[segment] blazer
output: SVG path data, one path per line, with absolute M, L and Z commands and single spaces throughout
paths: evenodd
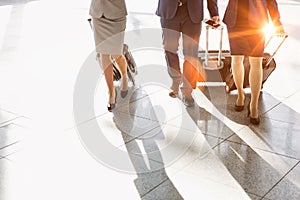
M 159 0 L 158 5 L 158 7 L 156 11 L 156 14 L 162 18 L 167 19 L 172 19 L 175 15 L 178 8 L 178 1 L 176 0 Z M 187 6 L 190 18 L 191 18 L 192 22 L 196 23 L 200 23 L 203 19 L 204 14 L 203 13 L 203 0 L 187 0 Z M 219 14 L 217 4 L 217 0 L 207 0 L 207 7 L 209 11 L 211 17 L 215 16 L 219 16 Z
M 125 0 L 92 0 L 90 7 L 89 14 L 94 18 L 99 18 L 103 16 L 104 16 L 109 19 L 117 19 L 125 17 L 127 15 L 127 11 L 126 7 Z
M 265 25 L 269 23 L 269 19 L 268 14 L 269 12 L 272 22 L 273 20 L 274 25 L 277 26 L 282 25 L 282 24 L 280 20 L 280 16 L 277 3 L 276 0 L 249 0 L 249 12 L 248 16 L 249 24 L 252 28 L 261 28 L 265 26 Z M 234 27 L 236 22 L 237 12 L 238 0 L 229 0 L 224 16 L 223 21 L 227 26 L 228 27 Z

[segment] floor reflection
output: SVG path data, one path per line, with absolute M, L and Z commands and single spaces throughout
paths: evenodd
M 296 121 L 300 118 L 300 114 L 295 111 L 276 99 L 266 92 L 262 92 L 259 102 L 259 107 L 262 119 L 262 123 L 258 126 L 250 125 L 244 111 L 239 113 L 235 112 L 233 106 L 236 98 L 235 95 L 229 94 L 224 95 L 224 88 L 212 88 L 204 92 L 206 98 L 212 101 L 213 99 L 215 104 L 211 104 L 219 111 L 213 114 L 202 107 L 197 107 L 192 109 L 188 108 L 187 111 L 194 122 L 202 131 L 210 145 L 226 167 L 247 193 L 254 198 L 262 198 L 269 195 L 270 190 L 295 167 L 300 164 L 298 161 L 299 157 L 292 152 L 300 152 L 299 145 L 291 141 L 300 141 L 299 126 Z M 300 186 L 298 180 L 288 179 L 285 181 L 291 188 L 290 193 L 297 191 L 293 199 L 299 194 Z M 243 125 L 237 132 L 227 126 L 228 120 L 234 123 Z M 219 93 L 225 99 L 213 97 Z M 286 116 L 277 115 L 283 109 Z M 247 100 L 251 94 L 247 94 Z M 227 106 L 222 105 L 225 101 Z M 214 137 L 213 141 L 210 137 Z M 292 115 L 293 121 L 291 120 Z

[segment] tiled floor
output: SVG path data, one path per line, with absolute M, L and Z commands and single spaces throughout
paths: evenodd
M 257 126 L 250 125 L 246 111 L 237 114 L 233 109 L 236 94 L 227 94 L 222 86 L 210 86 L 202 92 L 198 89 L 193 92 L 197 105 L 192 108 L 186 108 L 179 99 L 169 99 L 168 94 L 169 80 L 161 44 L 161 32 L 159 18 L 154 15 L 157 0 L 126 0 L 129 12 L 125 39 L 130 48 L 138 66 L 138 73 L 127 97 L 123 99 L 118 95 L 116 108 L 112 114 L 106 111 L 107 90 L 93 51 L 93 37 L 87 21 L 90 1 L 52 0 L 0 0 L 0 181 L 0 200 L 39 199 L 186 199 L 231 199 L 300 200 L 300 63 L 299 52 L 300 38 L 300 24 L 297 18 L 300 7 L 300 1 L 292 0 L 278 0 L 279 8 L 289 37 L 276 55 L 277 68 L 265 84 L 259 103 L 261 119 L 261 124 Z M 221 17 L 228 1 L 219 0 Z M 227 40 L 224 40 L 224 49 L 228 48 Z M 201 43 L 203 47 L 204 38 L 202 33 Z M 116 82 L 117 89 L 121 83 Z M 251 96 L 247 94 L 247 102 Z

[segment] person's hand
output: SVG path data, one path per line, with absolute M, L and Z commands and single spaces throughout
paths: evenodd
M 215 25 L 220 24 L 220 17 L 218 16 L 214 16 L 210 18 L 214 21 L 215 21 Z
M 285 33 L 284 26 L 282 25 L 278 25 L 280 26 L 276 26 L 275 29 L 275 33 L 280 34 L 284 34 Z

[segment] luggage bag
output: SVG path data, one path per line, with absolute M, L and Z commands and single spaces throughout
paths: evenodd
M 209 39 L 209 29 L 213 29 L 209 26 L 206 26 L 206 47 L 205 51 L 199 51 L 199 58 L 203 64 L 202 63 L 203 67 L 207 74 L 207 82 L 219 82 L 223 81 L 226 85 L 226 92 L 230 92 L 236 89 L 231 68 L 231 58 L 229 50 L 222 50 L 222 40 L 224 27 L 222 26 L 215 30 L 220 30 L 220 39 L 219 50 L 208 50 Z M 276 68 L 276 63 L 274 57 L 277 52 L 285 40 L 289 36 L 286 34 L 273 34 L 268 40 L 265 45 L 265 51 L 264 55 L 262 69 L 263 67 L 263 72 L 262 87 L 265 82 L 271 74 Z M 244 71 L 245 69 L 244 78 L 244 88 L 249 88 L 249 74 L 250 66 L 249 61 L 247 57 L 245 57 L 244 62 Z
M 231 59 L 229 50 L 222 50 L 223 34 L 224 27 L 222 26 L 217 27 L 219 28 L 213 28 L 207 24 L 206 29 L 205 46 L 205 50 L 200 50 L 198 56 L 201 63 L 206 73 L 206 81 L 207 83 L 214 82 L 224 82 L 225 78 L 229 72 L 227 71 L 230 70 Z M 214 29 L 214 31 L 218 31 L 220 33 L 219 38 L 219 49 L 217 50 L 209 50 L 209 37 L 210 29 Z

